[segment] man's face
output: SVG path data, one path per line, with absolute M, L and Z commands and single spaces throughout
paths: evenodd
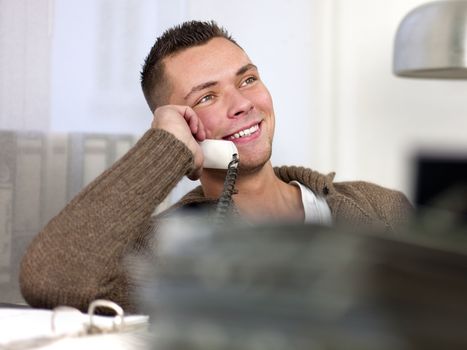
M 243 171 L 253 171 L 263 166 L 270 159 L 275 122 L 272 99 L 267 89 L 260 79 L 258 71 L 243 50 L 225 38 L 214 38 L 203 45 L 190 48 L 165 59 L 165 70 L 173 88 L 169 100 L 169 104 L 186 105 L 192 107 L 204 124 L 209 139 L 222 139 L 234 141 L 240 154 L 240 166 Z

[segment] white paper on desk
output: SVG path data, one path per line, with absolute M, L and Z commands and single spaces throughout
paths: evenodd
M 147 332 L 146 333 L 136 332 L 125 332 L 123 333 L 117 333 L 93 335 L 82 337 L 78 337 L 72 338 L 68 337 L 59 339 L 55 341 L 40 346 L 32 349 L 37 350 L 104 350 L 108 349 L 115 350 L 147 350 L 151 344 L 152 340 Z
M 62 338 L 77 337 L 86 334 L 87 327 L 89 324 L 89 315 L 81 313 L 77 310 L 63 310 L 55 311 L 55 315 L 53 310 L 31 309 L 14 309 L 6 308 L 0 310 L 0 349 L 7 349 L 11 348 L 20 349 L 34 349 Z M 125 326 L 122 331 L 129 330 L 144 329 L 148 323 L 148 316 L 140 315 L 124 316 L 124 322 Z M 114 317 L 93 316 L 93 324 L 100 329 L 111 332 L 114 327 Z M 55 330 L 53 329 L 52 320 L 55 325 Z

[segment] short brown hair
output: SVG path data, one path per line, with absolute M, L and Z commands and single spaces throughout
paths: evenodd
M 208 22 L 194 21 L 189 21 L 173 27 L 165 31 L 156 41 L 145 60 L 141 73 L 141 85 L 146 100 L 152 112 L 158 107 L 166 103 L 170 93 L 170 87 L 166 78 L 164 68 L 163 59 L 185 49 L 195 46 L 201 45 L 216 37 L 222 37 L 238 45 L 225 29 L 219 26 L 213 21 Z

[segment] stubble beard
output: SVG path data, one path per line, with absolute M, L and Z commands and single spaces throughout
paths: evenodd
M 243 164 L 241 158 L 240 159 L 238 169 L 238 174 L 239 176 L 246 175 L 251 175 L 258 172 L 270 161 L 272 153 L 272 145 L 271 143 L 264 157 L 259 161 L 254 164 Z

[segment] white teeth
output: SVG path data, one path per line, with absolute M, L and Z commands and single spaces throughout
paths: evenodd
M 234 134 L 231 137 L 230 135 L 230 139 L 237 139 L 243 137 L 248 136 L 259 130 L 259 128 L 258 123 L 250 128 L 240 131 L 239 132 Z

